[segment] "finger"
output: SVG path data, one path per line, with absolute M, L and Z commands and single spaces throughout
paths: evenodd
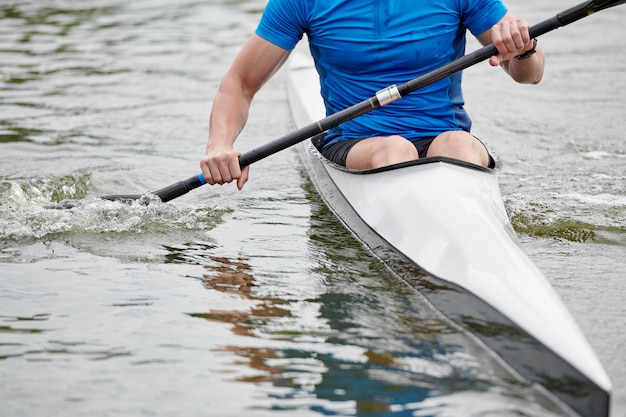
M 516 21 L 516 24 L 511 26 L 510 30 L 511 32 L 511 37 L 513 41 L 514 47 L 512 51 L 516 56 L 522 53 L 526 50 L 531 47 L 532 43 L 530 38 L 528 24 L 522 19 Z
M 223 184 L 223 181 L 218 165 L 215 164 L 211 162 L 209 162 L 208 167 L 210 172 L 210 176 L 212 180 L 211 185 L 218 184 Z
M 491 41 L 498 51 L 498 54 L 494 55 L 489 58 L 489 64 L 493 66 L 498 66 L 501 62 L 501 51 L 503 47 L 502 35 L 500 25 L 497 25 L 492 28 L 491 33 Z
M 507 22 L 503 22 L 502 32 L 502 36 L 503 50 L 499 51 L 506 57 L 508 57 L 516 52 L 520 46 L 524 46 L 521 42 L 521 36 L 517 28 L 517 25 L 512 22 Z
M 211 185 L 215 185 L 215 182 L 212 175 L 211 176 L 211 171 L 209 165 L 209 161 L 206 159 L 202 159 L 200 165 L 201 170 L 207 183 Z
M 233 176 L 231 172 L 230 166 L 231 166 L 229 157 L 224 157 L 219 159 L 218 163 L 216 166 L 219 171 L 221 180 L 220 184 L 232 182 Z
M 528 22 L 523 19 L 519 19 L 518 22 L 518 29 L 520 33 L 521 37 L 521 42 L 523 45 L 524 49 L 530 48 L 532 44 L 532 40 L 530 36 L 530 28 Z
M 236 179 L 240 177 L 241 175 L 241 168 L 239 164 L 239 160 L 238 158 L 240 154 L 236 152 L 235 156 L 229 158 L 227 162 L 228 162 L 228 167 L 229 173 L 232 177 Z
M 246 166 L 241 170 L 241 174 L 238 179 L 237 182 L 237 187 L 240 191 L 248 180 L 249 176 L 249 171 L 250 167 Z

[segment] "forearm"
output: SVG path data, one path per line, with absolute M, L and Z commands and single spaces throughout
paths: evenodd
M 226 147 L 232 149 L 234 142 L 245 126 L 248 118 L 249 110 L 252 97 L 243 90 L 241 84 L 230 77 L 226 76 L 221 83 L 220 88 L 215 97 L 209 121 L 209 136 L 207 146 L 207 151 L 212 148 L 217 149 Z
M 514 58 L 502 63 L 502 65 L 507 73 L 511 76 L 512 79 L 519 83 L 536 84 L 540 82 L 543 76 L 544 72 L 545 57 L 542 49 L 540 45 L 537 45 L 536 52 L 527 59 L 519 60 Z
M 222 184 L 237 180 L 237 186 L 240 190 L 247 180 L 249 167 L 240 167 L 238 158 L 240 154 L 234 148 L 234 142 L 244 128 L 247 122 L 251 103 L 254 96 L 261 87 L 281 65 L 288 55 L 288 51 L 276 46 L 256 35 L 252 35 L 243 47 L 223 79 L 214 100 L 209 121 L 209 136 L 206 148 L 206 154 L 202 159 L 200 165 L 207 183 L 212 184 Z
M 248 116 L 251 101 L 254 94 L 249 94 L 237 77 L 230 73 L 225 76 L 215 97 L 209 123 L 209 136 L 206 148 L 206 154 L 202 159 L 200 165 L 206 181 L 210 184 L 222 184 L 236 179 L 238 188 L 241 189 L 247 180 L 248 174 L 247 168 L 240 169 L 238 160 L 239 152 L 233 149 L 234 142 L 245 126 Z

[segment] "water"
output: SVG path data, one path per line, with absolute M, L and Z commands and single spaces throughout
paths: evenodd
M 55 211 L 40 207 L 53 200 L 153 190 L 195 174 L 204 149 L 211 99 L 234 54 L 256 25 L 264 0 L 194 2 L 191 0 L 3 2 L 0 8 L 0 394 L 3 416 L 184 415 L 297 415 L 550 416 L 551 408 L 524 385 L 513 380 L 491 356 L 437 314 L 358 243 L 324 207 L 290 149 L 253 166 L 251 182 L 239 193 L 231 186 L 202 188 L 167 204 L 144 206 L 91 202 L 79 210 Z M 476 133 L 496 147 L 506 166 L 500 177 L 505 203 L 526 250 L 559 292 L 608 371 L 614 386 L 612 417 L 626 417 L 625 307 L 626 181 L 624 133 L 626 94 L 626 44 L 622 25 L 626 12 L 624 6 L 601 12 L 540 39 L 548 52 L 548 69 L 541 86 L 515 86 L 500 71 L 481 64 L 466 71 L 466 91 Z M 284 83 L 280 73 L 258 96 L 239 146 L 244 151 L 292 130 Z M 537 5 L 510 1 L 513 12 L 534 23 L 574 4 L 564 0 Z

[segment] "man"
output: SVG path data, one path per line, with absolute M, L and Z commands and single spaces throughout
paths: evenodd
M 465 49 L 465 33 L 469 29 L 484 46 L 493 42 L 499 53 L 488 60 L 492 66 L 500 66 L 518 83 L 538 83 L 543 76 L 544 56 L 540 46 L 529 36 L 527 22 L 514 17 L 499 0 L 270 0 L 255 34 L 246 42 L 223 79 L 215 99 L 210 117 L 209 138 L 201 168 L 208 184 L 224 184 L 235 180 L 240 190 L 249 177 L 249 167 L 239 168 L 238 153 L 232 146 L 245 125 L 252 99 L 265 82 L 280 68 L 297 42 L 305 33 L 320 76 L 322 95 L 329 115 L 372 96 L 378 91 L 390 85 L 405 82 L 462 56 Z M 370 169 L 424 157 L 446 156 L 485 166 L 490 165 L 490 158 L 484 144 L 469 133 L 471 122 L 462 106 L 461 75 L 457 74 L 418 90 L 399 100 L 331 129 L 326 136 L 323 153 L 328 158 L 351 169 Z

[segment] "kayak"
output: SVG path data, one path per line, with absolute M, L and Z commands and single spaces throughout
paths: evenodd
M 608 375 L 577 324 L 545 277 L 524 252 L 508 218 L 500 192 L 497 174 L 499 167 L 491 169 L 444 157 L 428 158 L 368 171 L 349 170 L 325 159 L 319 152 L 323 136 L 319 135 L 298 145 L 298 149 L 309 176 L 327 205 L 351 232 L 397 275 L 415 288 L 438 310 L 454 323 L 465 329 L 501 360 L 515 377 L 532 385 L 558 405 L 566 415 L 589 417 L 608 417 L 611 385 Z M 290 106 L 298 128 L 326 117 L 318 76 L 310 55 L 297 50 L 291 57 L 286 71 Z

